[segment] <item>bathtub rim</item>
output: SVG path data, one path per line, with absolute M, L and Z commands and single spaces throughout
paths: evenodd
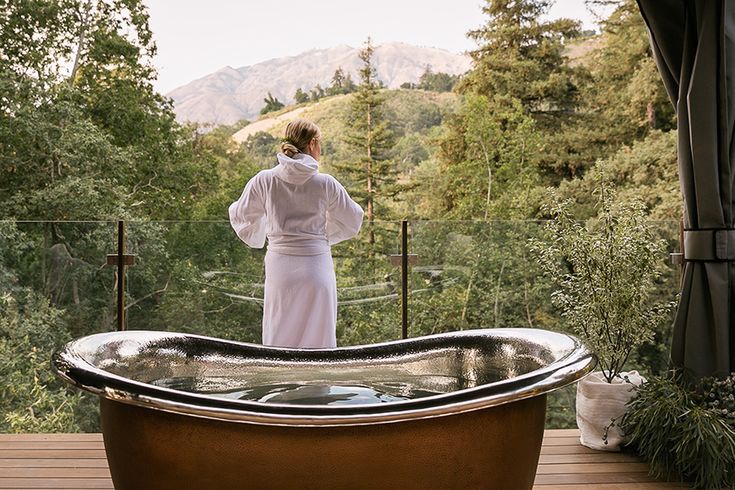
M 134 330 L 93 334 L 70 342 L 53 354 L 51 365 L 59 377 L 78 388 L 110 400 L 178 414 L 225 421 L 265 425 L 310 427 L 317 426 L 369 425 L 439 417 L 487 408 L 548 393 L 577 381 L 591 372 L 597 364 L 596 356 L 574 336 L 542 329 L 518 328 L 491 328 L 445 333 L 361 346 L 353 346 L 334 349 L 284 349 L 199 335 L 157 331 Z M 264 403 L 246 400 L 236 400 L 162 387 L 124 377 L 94 366 L 73 349 L 89 339 L 101 337 L 135 336 L 140 334 L 165 338 L 191 338 L 252 348 L 264 352 L 275 351 L 296 354 L 307 352 L 311 355 L 334 352 L 369 351 L 398 345 L 417 343 L 422 339 L 466 337 L 490 337 L 532 341 L 534 336 L 542 335 L 572 342 L 573 348 L 565 355 L 547 365 L 519 376 L 460 390 L 421 398 L 378 404 L 335 406 Z

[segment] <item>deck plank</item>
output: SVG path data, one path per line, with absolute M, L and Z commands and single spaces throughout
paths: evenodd
M 544 464 L 539 464 L 537 472 L 537 475 L 556 474 L 566 474 L 570 473 L 582 475 L 583 474 L 588 474 L 621 473 L 648 473 L 648 464 L 637 462 L 639 463 L 592 463 Z
M 0 450 L 17 450 L 45 449 L 52 445 L 56 449 L 104 449 L 104 445 L 102 441 L 70 441 L 66 440 L 56 441 L 4 441 L 0 440 Z
M 0 489 L 113 489 L 109 473 L 101 434 L 0 434 Z M 648 467 L 637 456 L 627 453 L 597 451 L 581 446 L 579 439 L 579 431 L 574 429 L 545 431 L 534 490 L 588 490 L 592 487 L 596 490 L 651 490 L 689 487 L 685 484 L 661 482 L 648 475 Z
M 660 490 L 676 488 L 679 489 L 687 489 L 691 487 L 687 484 L 660 482 L 654 482 L 620 483 L 596 483 L 592 489 L 588 484 L 575 485 L 577 484 L 534 484 L 534 490 Z
M 0 477 L 0 489 L 72 489 L 76 490 L 89 489 L 114 489 L 111 479 L 83 479 L 79 478 L 67 479 L 31 478 L 8 478 Z
M 97 442 L 102 441 L 102 435 L 99 433 L 47 433 L 27 434 L 0 434 L 0 443 L 15 441 L 93 441 Z
M 574 454 L 541 454 L 539 461 L 539 465 L 545 465 L 565 463 L 618 463 L 622 462 L 635 463 L 641 461 L 636 455 L 624 453 L 613 453 L 597 452 L 593 454 L 584 453 Z
M 28 458 L 0 459 L 0 468 L 92 468 L 107 468 L 107 461 L 104 457 L 100 458 L 53 458 Z

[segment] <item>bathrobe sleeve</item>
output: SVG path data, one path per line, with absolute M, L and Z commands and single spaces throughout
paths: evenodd
M 330 179 L 332 183 L 331 188 L 331 193 L 327 215 L 327 236 L 330 246 L 353 237 L 358 233 L 361 227 L 364 213 L 362 208 L 355 202 L 350 197 L 342 185 L 335 179 Z
M 266 237 L 266 219 L 264 202 L 258 188 L 257 183 L 258 179 L 256 174 L 246 185 L 240 198 L 229 206 L 229 216 L 231 225 L 239 238 L 249 246 L 253 248 L 261 248 L 265 245 Z

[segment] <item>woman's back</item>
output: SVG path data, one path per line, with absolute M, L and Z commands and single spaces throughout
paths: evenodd
M 328 251 L 329 245 L 326 232 L 327 210 L 334 187 L 330 176 L 317 173 L 317 163 L 308 155 L 298 154 L 292 158 L 280 153 L 278 157 L 279 165 L 273 169 L 263 172 L 261 184 L 266 195 L 265 204 L 269 249 L 283 253 L 316 254 Z
M 359 230 L 362 219 L 362 210 L 351 200 L 342 186 L 333 177 L 318 172 L 318 164 L 310 155 L 300 154 L 289 157 L 283 154 L 278 154 L 279 165 L 272 169 L 261 171 L 245 186 L 248 193 L 230 207 L 230 218 L 239 216 L 244 225 L 252 222 L 243 214 L 248 207 L 260 216 L 252 216 L 254 220 L 262 219 L 260 226 L 248 227 L 263 230 L 268 240 L 268 249 L 276 252 L 295 255 L 314 255 L 330 251 L 330 245 L 352 236 Z M 251 244 L 236 226 L 239 236 L 251 246 L 262 247 L 263 243 Z

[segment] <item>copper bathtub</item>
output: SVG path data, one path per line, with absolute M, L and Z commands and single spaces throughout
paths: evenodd
M 74 341 L 55 354 L 52 363 L 58 374 L 69 383 L 100 396 L 104 442 L 112 478 L 117 489 L 311 489 L 371 488 L 430 489 L 529 489 L 533 485 L 543 434 L 547 393 L 577 380 L 594 368 L 595 356 L 574 337 L 536 329 L 492 329 L 457 332 L 367 346 L 323 350 L 290 350 L 166 332 L 132 331 L 97 334 Z

